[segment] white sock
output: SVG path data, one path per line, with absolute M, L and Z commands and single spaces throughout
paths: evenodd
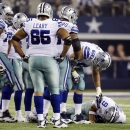
M 44 103 L 43 114 L 47 114 L 49 110 L 50 106 L 50 101 L 45 99 L 44 98 Z
M 37 114 L 35 106 L 32 111 L 32 112 Z
M 82 112 L 81 111 L 82 104 L 75 104 L 75 115 L 79 114 L 78 115 Z
M 10 101 L 11 100 L 4 100 L 3 98 L 2 103 L 2 112 L 6 111 L 8 108 Z
M 28 118 L 29 118 L 30 112 L 32 111 L 25 111 L 25 117 Z
M 17 110 L 19 111 L 16 111 L 17 116 L 18 114 L 22 114 L 21 111 L 22 110 Z
M 43 114 L 38 114 L 38 119 L 39 121 L 43 121 Z
M 60 108 L 62 109 L 60 109 L 62 113 L 64 110 L 66 113 L 66 103 L 63 103 L 63 101 Z
M 59 120 L 60 118 L 60 113 L 54 113 L 53 115 L 55 120 Z

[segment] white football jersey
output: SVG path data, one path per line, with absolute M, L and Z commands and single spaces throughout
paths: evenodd
M 103 116 L 105 111 L 109 108 L 114 106 L 115 107 L 116 107 L 119 112 L 119 117 L 116 122 L 120 122 L 121 123 L 125 122 L 126 118 L 126 116 L 119 106 L 115 103 L 115 101 L 110 98 L 109 98 L 105 96 L 103 96 L 103 98 L 100 104 L 100 108 L 96 111 L 96 115 L 98 115 L 103 118 L 105 116 Z M 95 104 L 96 106 L 96 102 L 95 100 Z
M 59 22 L 56 20 L 49 19 L 42 21 L 35 19 L 35 18 L 30 21 L 24 23 L 24 28 L 23 26 L 24 31 L 28 34 L 29 38 L 29 45 L 28 54 L 29 56 L 33 55 L 40 56 L 48 56 L 52 57 L 57 55 L 58 51 L 57 53 L 57 35 L 56 35 L 58 30 L 60 29 L 58 28 L 61 28 L 60 22 Z
M 14 45 L 11 45 L 11 49 L 9 53 L 8 58 L 15 59 L 20 59 L 21 58 L 17 52 L 15 50 L 13 46 Z M 8 40 L 11 40 L 13 35 L 14 35 L 17 30 L 15 29 L 11 26 L 8 28 Z M 21 44 L 22 44 L 21 40 L 20 43 Z
M 58 20 L 61 22 L 61 27 L 63 28 L 67 31 L 69 32 L 67 33 L 72 33 L 70 32 L 78 34 L 79 31 L 77 25 L 74 24 L 70 22 L 66 21 L 62 21 Z M 61 51 L 63 50 L 63 47 L 64 41 L 58 37 L 57 47 L 59 55 L 60 53 L 61 55 Z M 68 56 L 69 54 L 69 53 L 73 51 L 72 46 L 71 47 L 67 53 Z
M 92 66 L 92 62 L 96 56 L 97 53 L 102 52 L 104 51 L 97 45 L 92 43 L 86 42 L 80 42 L 81 46 L 82 49 L 83 47 L 83 57 L 84 59 L 78 63 L 80 64 L 80 65 L 84 67 Z
M 0 52 L 2 52 L 6 54 L 7 54 L 8 46 L 7 32 L 7 25 L 1 18 L 0 20 L 0 28 L 4 30 L 3 31 L 1 35 L 0 36 Z

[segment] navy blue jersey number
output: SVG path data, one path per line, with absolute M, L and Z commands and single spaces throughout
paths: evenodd
M 51 39 L 50 36 L 44 34 L 50 34 L 50 30 L 39 30 L 41 31 L 37 30 L 33 29 L 35 30 L 31 30 L 31 43 L 35 45 L 37 45 L 41 43 L 44 44 L 50 44 L 51 43 Z

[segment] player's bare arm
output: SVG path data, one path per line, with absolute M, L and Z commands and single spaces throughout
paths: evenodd
M 3 33 L 3 29 L 1 27 L 0 30 L 0 35 Z
M 95 87 L 97 87 L 101 86 L 100 79 L 100 72 L 95 69 L 97 68 L 93 67 L 92 70 L 92 76 Z
M 95 123 L 94 118 L 95 113 L 97 109 L 95 105 L 96 104 L 92 104 L 91 108 L 90 106 L 89 115 L 89 120 L 91 123 Z
M 80 59 L 81 51 L 81 47 L 79 39 L 77 34 L 75 33 L 70 33 L 70 35 L 72 39 L 72 45 L 74 49 L 75 58 L 78 59 Z
M 64 29 L 62 28 L 58 30 L 57 34 L 63 41 L 64 39 L 64 44 L 62 53 L 61 54 L 62 57 L 66 57 L 65 56 L 69 49 L 72 41 L 70 36 L 69 33 Z
M 98 69 L 94 67 L 92 67 L 92 76 L 93 82 L 96 88 L 96 95 L 98 98 L 101 93 L 102 93 L 101 88 L 100 76 L 100 72 L 96 70 Z
M 21 29 L 17 32 L 16 32 L 12 38 L 11 42 L 13 45 L 18 54 L 22 57 L 26 56 L 25 55 L 21 48 L 19 41 L 25 38 L 27 35 L 23 29 Z

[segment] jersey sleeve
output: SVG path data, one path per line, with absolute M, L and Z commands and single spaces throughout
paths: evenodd
M 79 31 L 77 25 L 73 25 L 70 32 L 75 33 L 77 34 Z
M 11 40 L 13 35 L 13 33 L 11 29 L 8 29 L 8 33 L 7 31 L 8 36 L 7 34 L 8 40 Z
M 5 29 L 5 24 L 1 19 L 0 22 L 0 28 Z
M 8 31 L 8 40 L 12 40 L 11 39 L 13 35 L 14 34 L 10 31 L 9 33 Z
M 29 30 L 31 23 L 31 21 L 28 21 L 23 23 L 23 27 L 22 27 L 27 34 L 29 34 L 29 32 L 30 28 Z
M 60 21 L 58 21 L 58 28 L 62 28 L 62 22 Z

